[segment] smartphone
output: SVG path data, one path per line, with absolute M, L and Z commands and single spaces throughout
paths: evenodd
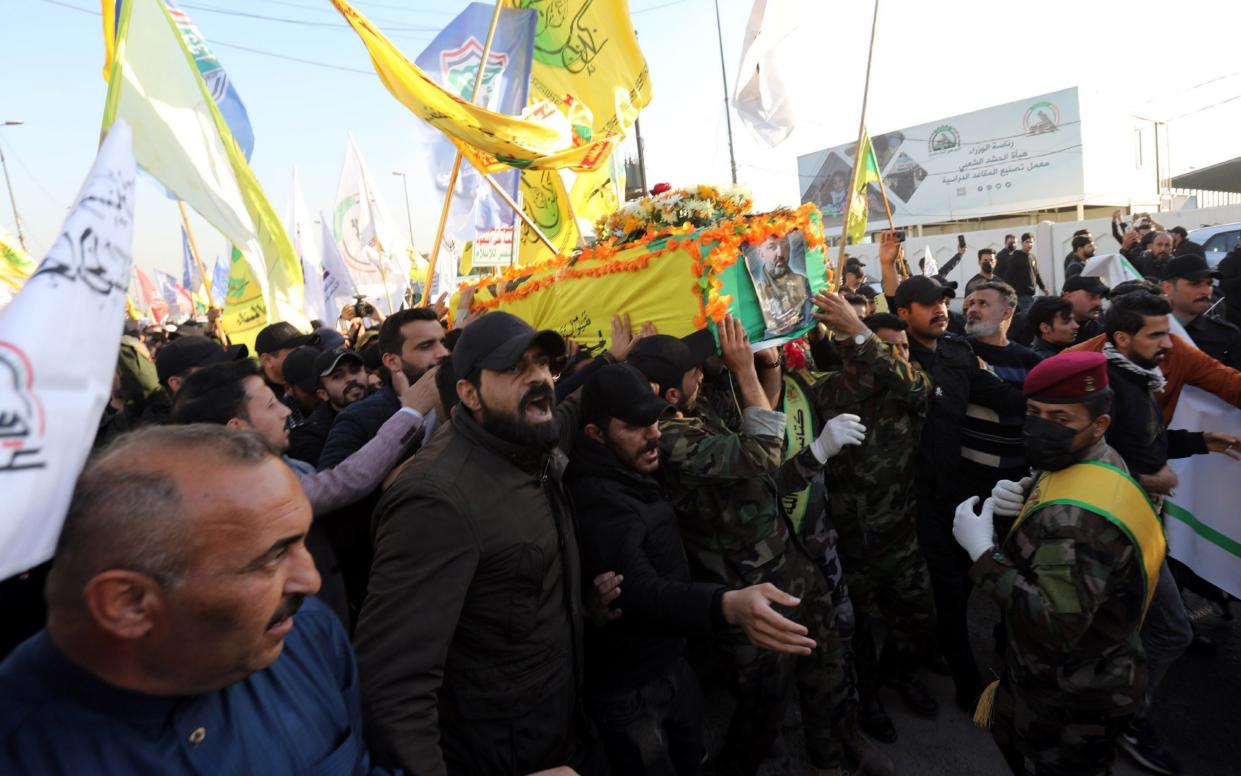
M 964 235 L 958 235 L 957 242 L 959 249 L 966 249 L 966 241 Z
M 905 232 L 901 231 L 896 231 L 894 234 L 894 238 L 896 242 L 904 242 L 906 238 Z

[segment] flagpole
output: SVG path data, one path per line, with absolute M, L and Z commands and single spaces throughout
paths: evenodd
M 845 204 L 838 256 L 837 269 L 837 278 L 843 277 L 846 249 L 848 238 L 849 213 L 855 192 L 851 187 L 856 187 L 858 172 L 861 162 L 862 151 L 861 147 L 864 138 L 869 86 L 879 7 L 879 0 L 874 0 L 874 6 L 870 39 L 864 85 L 863 97 L 855 155 L 855 160 L 850 192 L 845 199 Z
M 178 200 L 178 205 L 183 224 L 186 231 L 187 239 L 192 257 L 199 272 L 208 296 L 209 307 L 213 305 L 214 296 L 211 281 L 206 273 L 197 248 L 196 243 L 188 218 L 187 210 L 183 201 Z
M 424 306 L 429 305 L 429 296 L 447 220 L 449 215 L 456 182 L 460 172 L 463 155 L 460 149 L 458 149 L 451 169 L 444 201 L 429 262 L 429 266 L 420 304 Z M 475 105 L 481 94 L 486 67 L 489 59 L 502 8 L 502 2 L 497 0 L 493 13 L 472 92 L 470 103 Z
M 722 38 L 722 27 L 719 8 L 719 0 L 715 0 L 715 8 L 717 23 L 717 34 L 719 41 L 720 62 L 724 93 L 724 102 L 731 172 L 731 179 L 733 184 L 737 184 L 737 168 L 735 157 L 730 111 L 730 102 L 728 90 L 728 84 Z

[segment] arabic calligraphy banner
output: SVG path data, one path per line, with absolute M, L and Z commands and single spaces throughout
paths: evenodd
M 897 225 L 909 225 L 1072 205 L 1084 200 L 1084 176 L 1080 109 L 1077 88 L 1073 88 L 875 136 L 871 139 Z M 798 157 L 798 165 L 802 202 L 814 202 L 822 211 L 825 228 L 839 227 L 856 151 L 855 141 Z M 869 231 L 886 227 L 886 216 L 877 183 L 868 186 Z

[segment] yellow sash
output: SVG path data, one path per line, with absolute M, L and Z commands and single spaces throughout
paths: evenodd
M 1056 472 L 1044 472 L 1034 486 L 1039 498 L 1028 500 L 1009 533 L 1010 537 L 1028 516 L 1045 507 L 1055 504 L 1071 504 L 1099 514 L 1122 530 L 1130 539 L 1139 553 L 1143 575 L 1145 598 L 1143 617 L 1151 601 L 1166 552 L 1166 541 L 1162 526 L 1155 511 L 1138 482 L 1120 469 L 1099 461 L 1089 461 L 1076 464 Z
M 800 383 L 787 373 L 784 377 L 784 393 L 783 410 L 786 416 L 785 460 L 799 453 L 807 447 L 813 439 L 814 429 L 814 421 L 810 403 Z M 785 513 L 791 520 L 795 529 L 799 530 L 807 512 L 811 488 L 808 487 L 798 492 L 785 494 L 781 499 L 781 505 Z

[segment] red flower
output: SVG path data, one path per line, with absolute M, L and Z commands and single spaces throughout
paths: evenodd
M 659 182 L 650 191 L 651 196 L 656 196 L 671 190 L 671 184 L 664 182 Z

